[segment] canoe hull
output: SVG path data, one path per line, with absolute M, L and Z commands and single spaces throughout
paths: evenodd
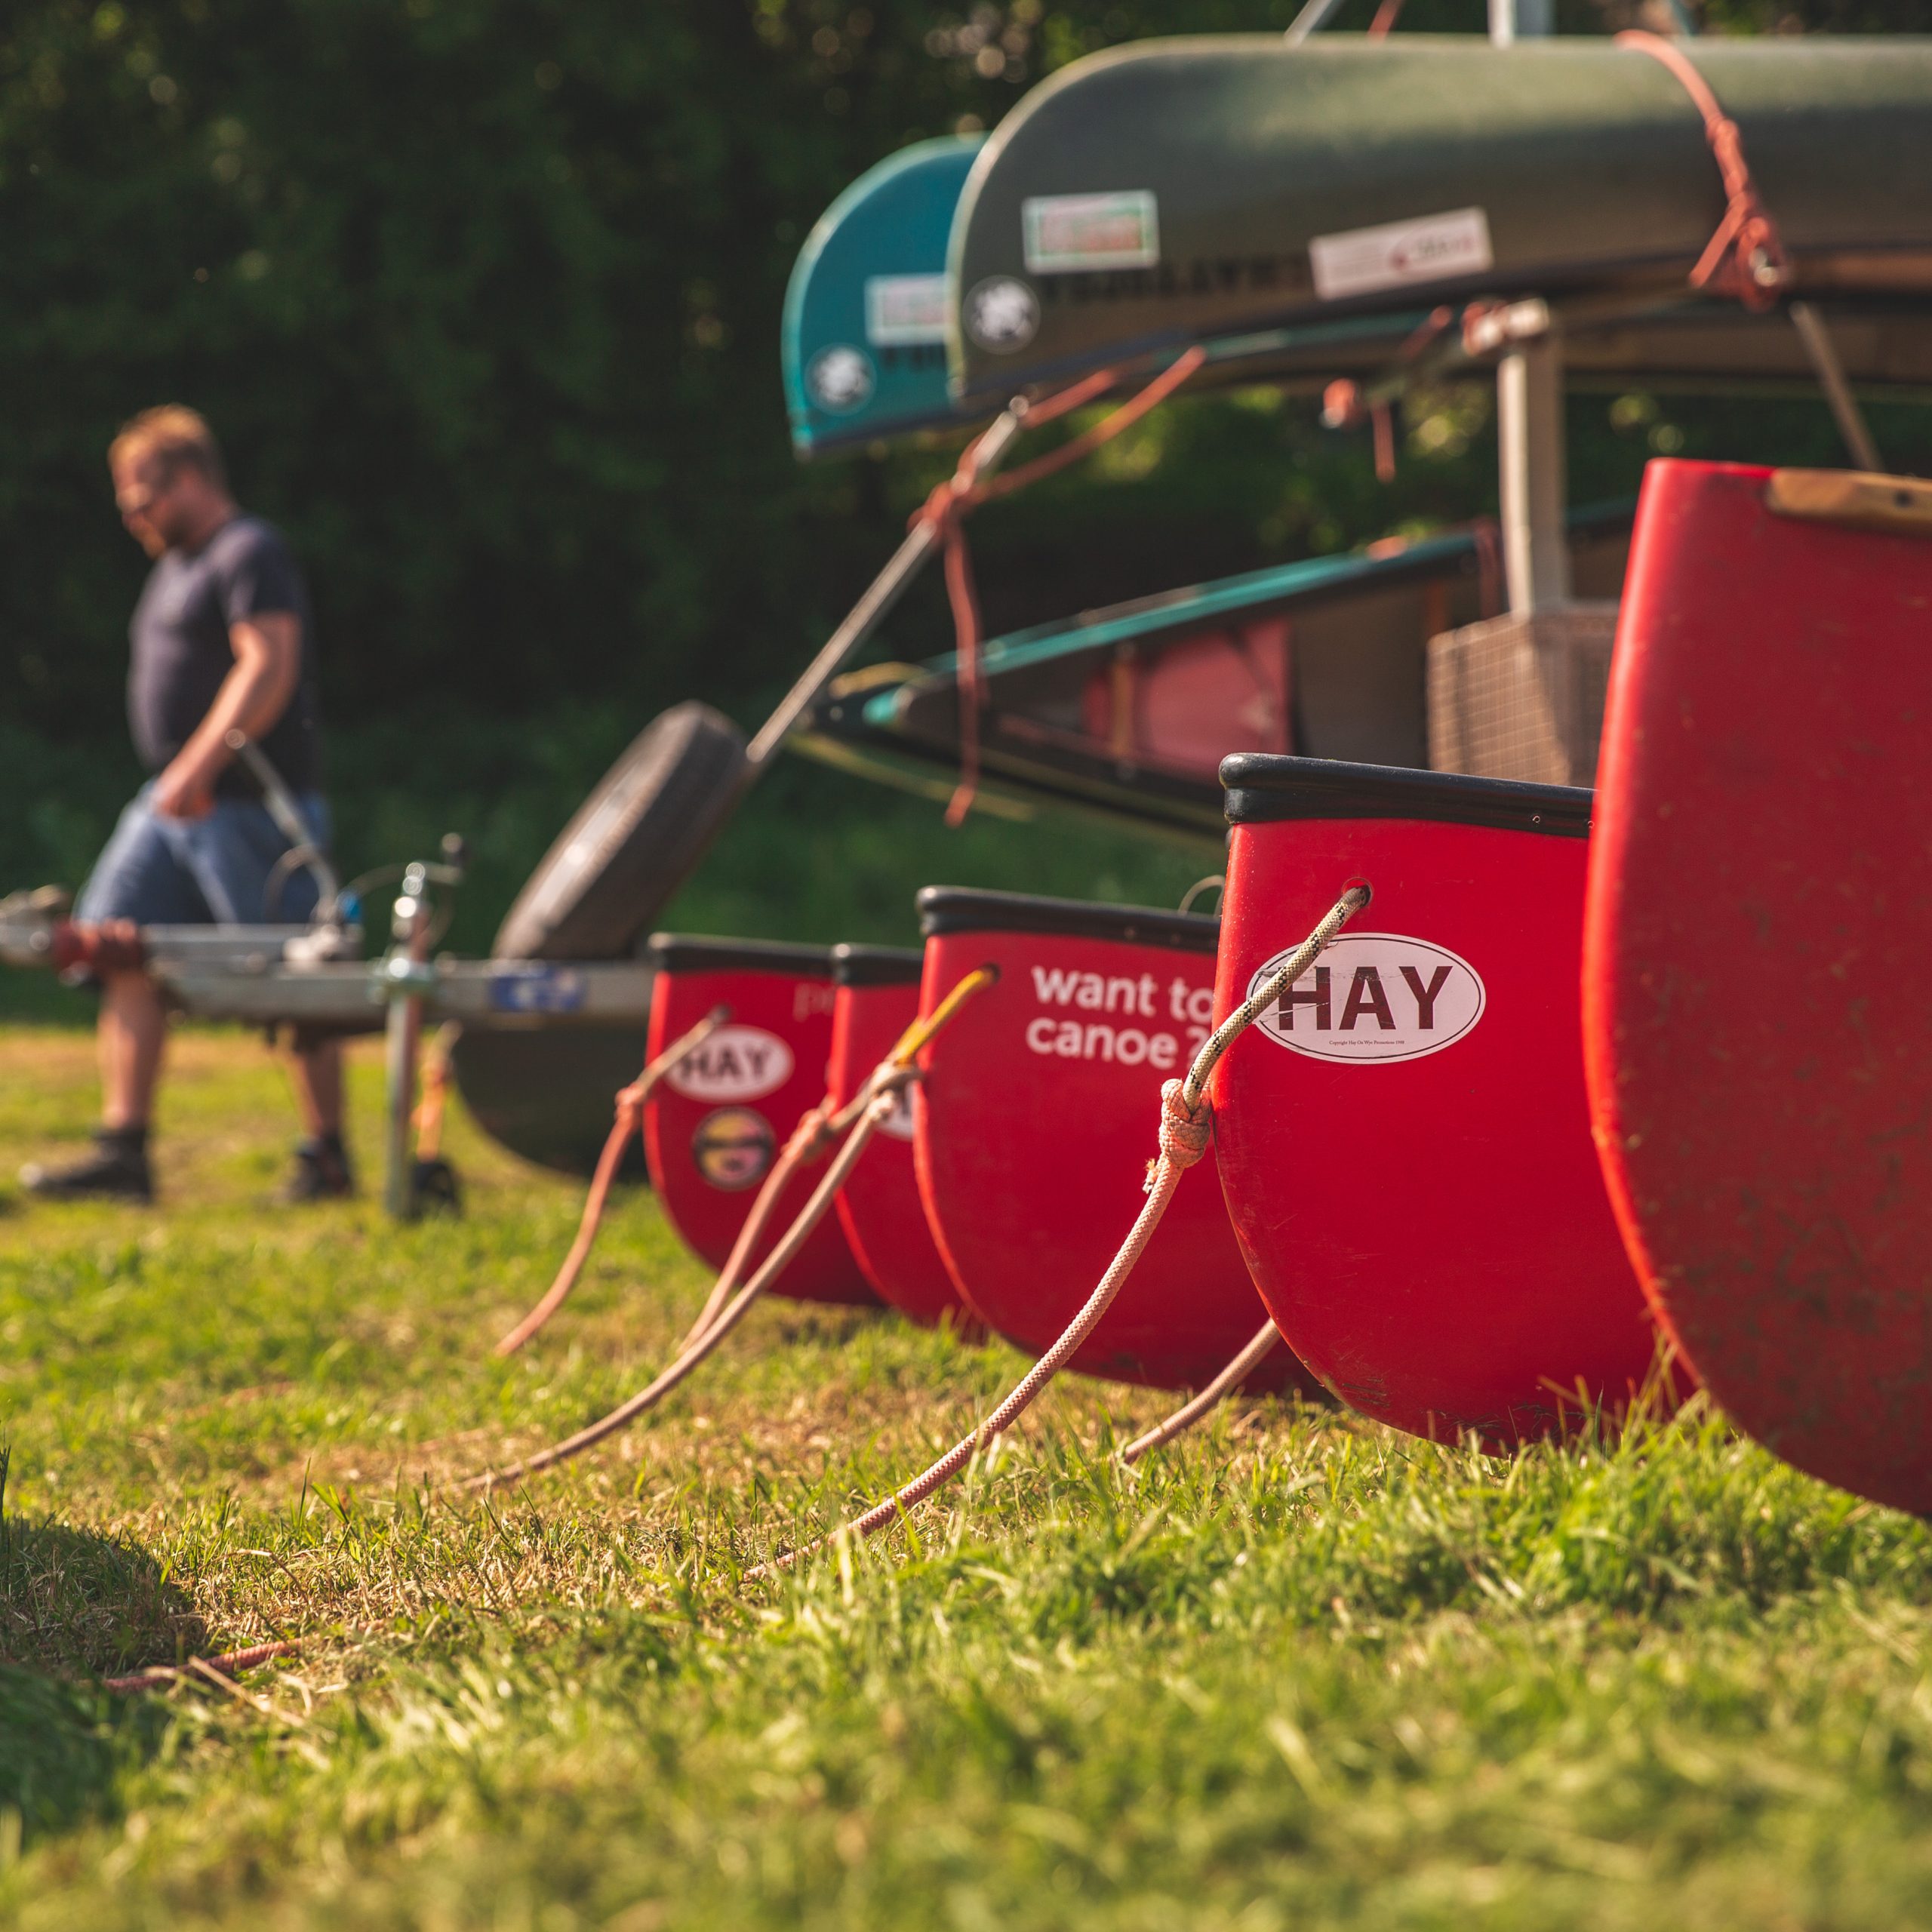
M 1577 1426 L 1593 1405 L 1624 1406 L 1651 1374 L 1656 1339 L 1604 1195 L 1590 1141 L 1577 1045 L 1577 992 L 1589 795 L 1560 789 L 1247 758 L 1226 766 L 1233 823 L 1215 1011 L 1224 1017 L 1356 877 L 1371 881 L 1374 901 L 1314 970 L 1223 1058 L 1214 1085 L 1217 1158 L 1232 1220 L 1264 1299 L 1295 1349 L 1340 1400 L 1382 1422 L 1436 1440 L 1472 1432 L 1494 1449 Z
M 1654 60 L 1602 39 L 1571 36 L 1497 49 L 1472 38 L 1405 35 L 1379 44 L 1339 35 L 1291 48 L 1275 37 L 1246 35 L 1146 42 L 1088 57 L 1034 90 L 986 143 L 965 185 L 952 238 L 953 373 L 969 402 L 1198 340 L 1492 295 L 1614 294 L 1674 299 L 1724 215 L 1724 194 L 1697 112 L 1680 84 Z M 1699 42 L 1692 55 L 1740 127 L 1754 175 L 1810 294 L 1924 294 L 1932 258 L 1932 41 Z
M 929 1010 L 964 973 L 990 964 L 1000 980 L 968 1005 L 930 1052 L 928 1077 L 915 1094 L 915 1156 L 932 1231 L 964 1300 L 992 1330 L 1035 1355 L 1054 1342 L 1093 1291 L 1140 1211 L 1163 1081 L 1182 1072 L 1204 1034 L 1212 995 L 1214 921 L 1007 895 L 930 891 L 921 897 L 928 939 L 922 1002 Z M 1267 1318 L 1241 1257 L 1212 1177 L 1204 1164 L 1187 1174 L 1134 1273 L 1071 1366 L 1109 1380 L 1175 1389 L 1201 1387 L 1226 1365 Z M 1297 1386 L 1299 1365 L 1279 1349 L 1249 1386 L 1275 1390 Z
M 853 1254 L 873 1289 L 885 1303 L 924 1326 L 948 1323 L 960 1329 L 977 1331 L 979 1324 L 963 1303 L 931 1235 L 919 1195 L 913 1152 L 911 1099 L 903 1094 L 893 1115 L 877 1133 L 837 1198 L 835 1208 Z M 881 949 L 835 948 L 835 1001 L 832 1018 L 828 1091 L 838 1104 L 845 1104 L 918 1016 L 922 961 L 918 952 L 886 954 Z
M 718 1005 L 728 1009 L 728 1022 L 657 1088 L 645 1107 L 642 1132 L 652 1183 L 679 1238 L 711 1268 L 721 1268 L 770 1168 L 804 1112 L 823 1098 L 834 997 L 829 953 L 734 943 L 657 938 L 650 946 L 659 969 L 652 1006 L 649 1050 L 654 1057 Z M 772 1288 L 788 1298 L 863 1306 L 877 1303 L 834 1215 L 826 1215 Z M 756 1263 L 801 1211 L 823 1170 L 804 1169 L 788 1186 Z
M 806 238 L 787 287 L 780 336 L 783 381 L 794 451 L 801 457 L 864 446 L 869 441 L 946 424 L 956 417 L 948 384 L 944 275 L 948 236 L 960 192 L 980 143 L 979 137 L 949 137 L 915 143 L 875 165 L 839 196 Z
M 1500 583 L 1484 583 L 1481 545 L 1466 530 L 1266 570 L 1081 614 L 1078 619 L 992 640 L 982 653 L 987 694 L 980 732 L 985 789 L 1016 801 L 1072 806 L 1222 844 L 1226 833 L 1218 764 L 1232 750 L 1291 750 L 1307 755 L 1391 766 L 1427 763 L 1426 647 L 1432 636 L 1494 612 Z M 955 660 L 948 655 L 895 680 L 828 697 L 813 712 L 803 749 L 944 799 L 959 768 L 958 697 Z M 1569 532 L 1572 581 L 1580 598 L 1614 599 L 1623 580 L 1630 509 L 1615 504 L 1576 515 Z
M 1924 809 L 1925 752 L 1932 709 L 1932 513 L 1915 537 L 1780 514 L 1769 505 L 1770 472 L 1663 462 L 1647 475 L 1612 676 L 1585 950 L 1586 1044 L 1594 1128 L 1612 1201 L 1656 1314 L 1737 1424 L 1795 1465 L 1870 1498 L 1932 1513 L 1932 1030 L 1924 996 L 1923 962 L 1932 949 L 1932 866 Z
M 460 1034 L 451 1057 L 452 1072 L 466 1107 L 483 1131 L 515 1155 L 548 1168 L 588 1178 L 611 1131 L 616 1094 L 637 1077 L 646 1057 L 648 1027 L 626 1022 L 527 1031 L 467 1029 Z M 641 1143 L 633 1139 L 625 1149 L 618 1176 L 629 1183 L 646 1178 Z

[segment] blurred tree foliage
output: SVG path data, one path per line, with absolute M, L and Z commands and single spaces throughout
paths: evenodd
M 1041 75 L 1100 45 L 1161 32 L 1281 28 L 1294 0 L 1014 0 L 959 9 L 878 0 L 9 0 L 0 31 L 0 715 L 42 734 L 97 738 L 116 731 L 125 623 L 143 566 L 112 520 L 101 459 L 115 425 L 139 406 L 178 398 L 211 415 L 247 500 L 291 530 L 314 580 L 334 717 L 525 716 L 560 702 L 604 704 L 633 724 L 669 698 L 701 694 L 749 716 L 869 572 L 943 453 L 798 469 L 788 454 L 775 364 L 780 297 L 798 242 L 825 204 L 864 167 L 912 138 L 996 119 Z M 1449 395 L 1411 415 L 1405 472 L 1392 493 L 1376 488 L 1361 439 L 1321 432 L 1306 403 L 1259 395 L 1166 411 L 1112 461 L 983 518 L 989 619 L 1007 623 L 1475 510 L 1494 489 L 1481 397 Z M 1654 401 L 1628 398 L 1619 424 L 1598 401 L 1577 406 L 1578 494 L 1628 488 L 1660 429 Z M 1897 0 L 1712 0 L 1727 28 L 1911 26 Z M 1477 0 L 1413 0 L 1403 26 L 1478 27 Z M 1601 29 L 1594 0 L 1565 0 L 1566 27 Z M 1798 411 L 1797 439 L 1817 437 L 1818 412 Z

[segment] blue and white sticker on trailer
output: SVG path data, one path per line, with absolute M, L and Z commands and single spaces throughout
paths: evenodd
M 576 1014 L 583 1009 L 587 996 L 588 978 L 580 968 L 531 962 L 491 973 L 488 983 L 488 1001 L 492 1011 L 516 1015 L 560 1015 Z

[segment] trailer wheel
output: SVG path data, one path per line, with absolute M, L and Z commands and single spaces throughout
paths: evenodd
M 586 798 L 521 890 L 497 935 L 492 951 L 499 958 L 594 960 L 624 957 L 697 863 L 737 801 L 746 769 L 745 740 L 734 723 L 708 706 L 688 702 L 664 712 L 640 734 Z

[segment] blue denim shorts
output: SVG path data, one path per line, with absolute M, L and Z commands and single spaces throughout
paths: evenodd
M 270 875 L 290 844 L 263 804 L 247 798 L 218 798 L 208 816 L 192 821 L 163 817 L 153 811 L 152 781 L 126 807 L 75 903 L 74 917 L 85 922 L 123 918 L 143 924 L 295 923 L 309 919 L 320 895 L 313 874 L 304 866 L 287 870 L 275 905 L 266 903 Z M 304 794 L 296 802 L 315 844 L 326 851 L 331 829 L 328 807 L 318 794 Z

